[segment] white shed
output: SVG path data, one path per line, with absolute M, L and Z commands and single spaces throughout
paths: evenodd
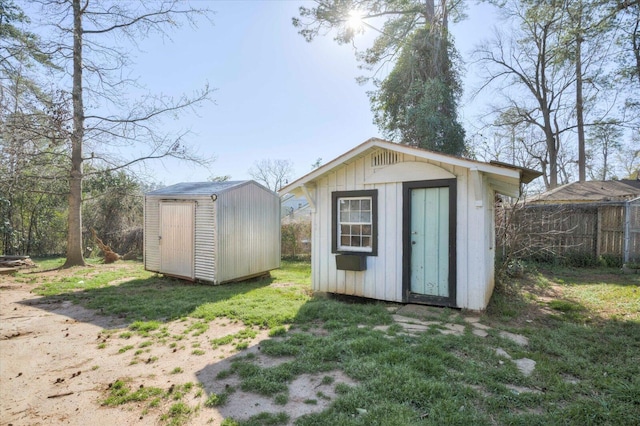
M 253 181 L 181 183 L 150 192 L 145 195 L 144 230 L 144 264 L 146 270 L 196 281 L 206 281 L 216 284 L 243 279 L 263 274 L 280 266 L 280 199 L 276 193 Z
M 478 162 L 373 138 L 281 189 L 280 194 L 290 193 L 306 197 L 312 207 L 312 281 L 314 291 L 351 295 L 396 302 L 428 304 L 482 310 L 487 306 L 494 287 L 494 260 L 495 252 L 494 199 L 496 193 L 518 197 L 521 182 L 526 183 L 539 176 L 538 172 L 509 165 Z

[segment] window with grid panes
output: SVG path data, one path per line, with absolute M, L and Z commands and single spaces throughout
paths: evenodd
M 333 242 L 333 252 L 353 252 L 370 253 L 375 255 L 376 225 L 375 227 L 376 213 L 376 191 L 345 191 L 333 193 L 333 216 L 334 222 L 333 227 L 334 231 Z

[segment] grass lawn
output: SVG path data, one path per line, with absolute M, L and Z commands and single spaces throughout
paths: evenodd
M 262 367 L 252 362 L 254 356 L 239 357 L 221 376 L 239 375 L 242 389 L 268 396 L 283 406 L 283 413 L 261 415 L 239 424 L 231 419 L 224 423 L 250 425 L 287 424 L 288 384 L 300 374 L 340 370 L 357 382 L 354 386 L 336 385 L 337 396 L 326 411 L 297 418 L 295 425 L 459 425 L 508 424 L 533 425 L 565 424 L 582 425 L 640 425 L 640 275 L 624 275 L 613 269 L 545 269 L 541 266 L 507 285 L 507 289 L 495 293 L 488 309 L 479 320 L 491 329 L 484 339 L 472 334 L 468 325 L 463 335 L 444 335 L 433 331 L 409 337 L 393 321 L 385 303 L 344 301 L 310 295 L 309 263 L 287 262 L 269 278 L 214 287 L 166 278 L 144 271 L 138 262 L 120 262 L 108 268 L 76 268 L 67 276 L 19 274 L 18 279 L 34 285 L 36 293 L 48 298 L 62 298 L 129 320 L 132 333 L 183 317 L 200 318 L 203 324 L 221 315 L 271 330 L 272 338 L 261 343 L 261 353 L 276 357 L 289 357 L 288 361 L 274 367 Z M 528 358 L 537 362 L 533 374 L 525 377 L 514 365 L 495 353 L 500 347 L 516 358 Z M 530 345 L 522 347 L 498 335 L 503 330 L 527 336 Z M 465 325 L 457 311 L 443 310 L 441 317 Z M 385 332 L 372 328 L 378 325 L 391 325 Z M 48 260 L 44 267 L 56 266 L 60 260 Z

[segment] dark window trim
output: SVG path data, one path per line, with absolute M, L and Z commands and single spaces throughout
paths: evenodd
M 404 302 L 424 303 L 441 306 L 457 307 L 457 251 L 456 247 L 457 239 L 457 179 L 453 178 L 451 179 L 444 179 L 420 181 L 403 182 L 403 232 L 403 295 Z M 411 248 L 410 239 L 411 207 L 410 203 L 411 199 L 411 190 L 415 188 L 437 188 L 439 187 L 449 187 L 449 193 L 449 297 L 443 297 L 413 294 L 410 290 L 410 270 Z
M 332 234 L 331 239 L 331 252 L 333 253 L 357 255 L 368 256 L 377 256 L 378 252 L 378 189 L 372 190 L 337 191 L 331 193 L 332 206 L 331 211 L 332 216 L 331 223 L 331 230 Z M 372 201 L 372 251 L 360 251 L 338 250 L 337 232 L 338 220 L 337 222 L 338 210 L 337 200 L 344 197 L 371 197 Z

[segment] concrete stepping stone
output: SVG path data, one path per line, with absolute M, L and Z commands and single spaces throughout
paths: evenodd
M 518 369 L 523 375 L 527 377 L 531 375 L 535 369 L 536 362 L 533 360 L 526 358 L 522 358 L 520 359 L 514 360 L 515 364 Z
M 418 319 L 410 317 L 394 314 L 396 315 L 392 315 L 393 320 L 401 325 L 406 324 L 428 326 L 436 325 L 441 323 L 438 321 L 425 321 Z
M 516 394 L 526 393 L 541 394 L 542 392 L 536 389 L 532 389 L 530 388 L 507 384 L 506 387 L 510 390 Z
M 499 356 L 509 359 L 513 359 L 512 358 L 506 351 L 501 348 L 497 348 L 496 350 L 496 354 Z
M 442 325 L 447 329 L 445 330 L 440 330 L 441 333 L 446 334 L 451 334 L 460 335 L 464 334 L 465 329 L 464 325 L 457 324 L 447 323 Z
M 563 374 L 562 376 L 564 382 L 570 384 L 575 384 L 573 385 L 580 383 L 580 380 L 574 376 L 568 375 Z
M 504 331 L 500 331 L 500 336 L 509 340 L 521 346 L 527 346 L 529 342 L 528 340 L 529 339 L 524 336 Z
M 488 333 L 484 330 L 476 328 L 473 328 L 472 333 L 473 334 L 479 337 L 481 337 L 483 338 L 488 336 Z
M 489 330 L 492 328 L 488 326 L 480 323 L 472 323 L 472 326 L 479 329 L 485 330 Z
M 396 313 L 402 315 L 414 315 L 422 317 L 439 317 L 443 312 L 445 308 L 440 308 L 432 307 L 424 305 L 408 304 L 398 309 Z
M 400 323 L 401 327 L 406 331 L 411 333 L 424 332 L 428 331 L 429 330 L 429 326 L 428 325 L 418 324 Z
M 473 327 L 484 330 L 488 330 L 492 328 L 488 326 L 481 323 L 480 322 L 480 317 L 472 316 L 468 316 L 463 318 L 464 321 L 472 325 Z

